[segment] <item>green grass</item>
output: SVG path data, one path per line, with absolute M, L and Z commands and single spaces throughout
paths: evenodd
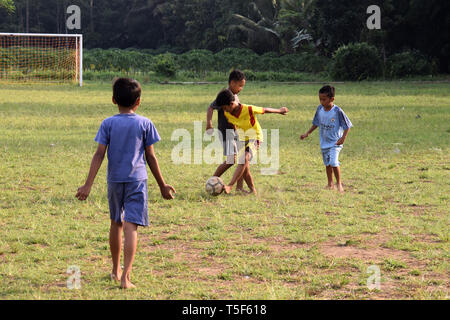
M 106 191 L 106 162 L 102 166 L 88 202 L 80 203 L 74 196 L 78 187 L 83 184 L 96 146 L 93 139 L 102 120 L 117 112 L 111 101 L 110 83 L 87 83 L 85 87 L 46 85 L 1 85 L 0 90 L 0 299 L 448 299 L 449 277 L 449 217 L 448 213 L 450 166 L 450 89 L 448 84 L 427 84 L 396 82 L 352 83 L 338 85 L 336 103 L 343 108 L 354 124 L 340 158 L 345 194 L 324 190 L 326 179 L 318 144 L 318 132 L 302 143 L 298 137 L 309 128 L 318 102 L 318 85 L 275 85 L 268 83 L 249 83 L 241 94 L 241 101 L 265 107 L 289 106 L 289 116 L 263 115 L 258 118 L 264 129 L 280 129 L 280 175 L 266 176 L 259 174 L 264 165 L 254 165 L 252 169 L 259 194 L 255 197 L 237 195 L 210 197 L 204 192 L 204 183 L 215 171 L 216 165 L 173 165 L 170 152 L 177 143 L 170 140 L 174 129 L 185 128 L 193 133 L 195 121 L 205 121 L 207 107 L 224 85 L 176 86 L 143 85 L 143 105 L 137 112 L 152 119 L 163 139 L 155 147 L 165 179 L 177 189 L 176 199 L 170 202 L 161 199 L 154 179 L 149 179 L 149 198 L 150 228 L 139 228 L 139 245 L 132 276 L 137 290 L 123 291 L 108 279 L 110 264 L 108 241 L 109 219 Z M 80 266 L 82 289 L 67 290 L 67 268 L 73 265 Z M 381 269 L 381 290 L 370 291 L 366 285 L 372 264 Z M 231 178 L 232 171 L 225 173 L 225 181 Z

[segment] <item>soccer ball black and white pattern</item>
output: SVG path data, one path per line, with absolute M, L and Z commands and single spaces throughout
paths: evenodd
M 209 178 L 207 182 L 206 183 L 206 192 L 211 195 L 213 196 L 217 196 L 222 193 L 224 189 L 224 185 L 223 180 L 219 177 L 214 176 L 210 178 Z

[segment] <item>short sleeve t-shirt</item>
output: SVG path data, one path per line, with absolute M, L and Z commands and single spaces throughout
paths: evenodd
M 237 138 L 236 132 L 235 134 L 233 125 L 231 125 L 227 119 L 224 114 L 224 110 L 219 106 L 217 105 L 216 101 L 215 101 L 211 103 L 210 107 L 218 111 L 218 128 L 222 135 L 224 142 L 227 138 L 227 129 L 229 129 L 229 136 L 233 139 Z M 238 97 L 238 95 L 234 95 L 236 103 L 240 103 L 240 101 Z
M 336 146 L 337 141 L 343 136 L 343 131 L 348 129 L 353 126 L 351 122 L 342 109 L 335 105 L 334 105 L 330 111 L 326 111 L 322 105 L 319 105 L 315 114 L 313 121 L 313 125 L 319 127 L 320 145 L 322 149 L 327 149 Z
M 244 141 L 250 139 L 256 140 L 263 141 L 263 135 L 261 127 L 256 117 L 256 114 L 264 114 L 264 108 L 242 104 L 239 105 L 240 110 L 237 116 L 227 112 L 224 113 L 229 122 L 235 125 L 246 134 L 239 134 L 239 140 Z
M 153 123 L 147 118 L 134 114 L 119 114 L 104 120 L 101 125 L 95 138 L 97 143 L 107 146 L 108 165 L 107 176 L 108 182 L 114 182 L 119 183 L 140 181 L 148 179 L 145 156 L 145 148 L 161 140 L 161 139 Z

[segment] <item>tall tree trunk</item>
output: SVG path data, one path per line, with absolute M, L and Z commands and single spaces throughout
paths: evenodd
M 17 2 L 16 7 L 17 13 L 18 19 L 18 28 L 17 32 L 21 33 L 22 31 L 23 33 L 24 27 L 23 14 L 22 10 L 23 8 Z
M 94 0 L 90 0 L 90 31 L 93 32 L 94 32 Z
M 37 32 L 40 33 L 41 33 L 41 22 L 40 18 L 41 6 L 41 2 L 36 2 L 35 5 L 36 18 Z
M 26 33 L 29 33 L 29 23 L 30 15 L 29 0 L 27 0 L 25 1 L 26 9 L 26 18 L 25 27 Z
M 65 34 L 68 34 L 67 23 L 66 24 L 67 15 L 66 11 L 68 6 L 67 1 L 65 0 L 63 2 L 63 15 L 64 19 L 63 20 L 64 22 Z
M 56 2 L 56 15 L 55 17 L 56 21 L 55 19 L 56 25 L 56 33 L 58 34 L 62 33 L 60 31 L 60 7 L 59 3 L 61 2 L 57 1 Z

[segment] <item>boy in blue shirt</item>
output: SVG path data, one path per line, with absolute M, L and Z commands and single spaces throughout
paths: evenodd
M 352 124 L 342 109 L 334 104 L 335 94 L 335 88 L 328 85 L 320 89 L 319 93 L 319 97 L 321 105 L 318 107 L 313 120 L 313 124 L 309 131 L 300 137 L 302 141 L 307 138 L 315 129 L 319 127 L 320 145 L 322 152 L 323 160 L 326 167 L 328 182 L 328 188 L 334 189 L 333 180 L 333 171 L 335 176 L 338 190 L 342 193 L 344 190 L 341 182 L 341 178 L 339 158 L 339 154 L 342 149 Z
M 85 185 L 79 188 L 76 197 L 81 201 L 86 200 L 89 195 L 96 176 L 107 151 L 108 159 L 107 179 L 108 183 L 108 198 L 111 222 L 109 242 L 113 265 L 111 279 L 121 282 L 120 287 L 125 289 L 135 287 L 131 282 L 131 271 L 137 247 L 137 226 L 148 226 L 148 217 L 147 162 L 155 179 L 159 185 L 161 193 L 164 199 L 173 199 L 174 188 L 164 182 L 154 150 L 153 145 L 160 140 L 159 134 L 150 120 L 135 113 L 140 104 L 141 88 L 140 84 L 135 80 L 124 78 L 118 78 L 113 85 L 113 103 L 118 105 L 119 114 L 104 120 L 95 138 L 98 148 L 92 160 L 89 173 Z M 122 238 L 122 230 L 124 234 L 124 271 L 120 270 L 120 261 Z

